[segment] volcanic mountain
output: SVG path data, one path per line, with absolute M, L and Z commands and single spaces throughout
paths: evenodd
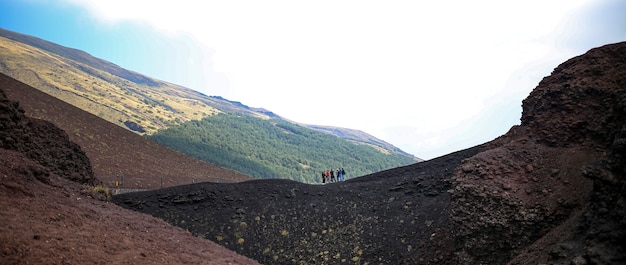
M 96 264 L 100 263 L 135 264 L 257 264 L 254 260 L 269 264 L 626 264 L 626 189 L 626 43 L 616 43 L 593 49 L 558 66 L 550 76 L 545 77 L 524 101 L 521 125 L 512 127 L 505 135 L 484 144 L 427 161 L 326 185 L 311 185 L 285 180 L 255 180 L 236 183 L 200 183 L 113 196 L 111 200 L 131 211 L 107 202 L 109 194 L 94 175 L 93 160 L 82 144 L 71 142 L 72 137 L 97 138 L 84 133 L 82 127 L 68 133 L 49 122 L 29 117 L 30 110 L 0 93 L 0 220 L 0 259 L 3 264 Z M 0 88 L 24 88 L 24 84 L 3 76 Z M 149 155 L 142 160 L 132 159 L 137 167 L 154 162 Z M 99 138 L 99 145 L 111 144 Z
M 626 264 L 625 180 L 626 170 L 626 43 L 617 43 L 593 49 L 558 66 L 550 76 L 544 78 L 524 101 L 521 123 L 499 138 L 481 145 L 423 162 L 384 171 L 342 182 L 323 185 L 311 185 L 283 180 L 258 180 L 228 184 L 204 183 L 115 196 L 114 201 L 121 206 L 152 215 L 265 264 Z

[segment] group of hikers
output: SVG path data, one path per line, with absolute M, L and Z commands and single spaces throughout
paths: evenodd
M 342 181 L 346 180 L 345 179 L 345 175 L 346 173 L 343 167 L 342 168 L 338 168 L 335 170 L 331 169 L 327 171 L 322 172 L 322 184 L 328 183 L 332 183 Z

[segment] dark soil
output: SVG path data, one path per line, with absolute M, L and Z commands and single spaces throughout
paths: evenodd
M 228 247 L 246 256 L 253 257 L 265 264 L 311 264 L 360 263 L 382 261 L 398 264 L 413 264 L 429 260 L 449 260 L 454 242 L 438 240 L 449 233 L 450 197 L 448 191 L 451 187 L 449 180 L 460 161 L 477 153 L 480 148 L 472 148 L 437 159 L 342 182 L 324 185 L 312 185 L 286 180 L 257 180 L 234 184 L 206 183 L 168 188 L 153 192 L 135 193 L 115 197 L 116 202 L 126 207 L 154 215 L 182 228 Z

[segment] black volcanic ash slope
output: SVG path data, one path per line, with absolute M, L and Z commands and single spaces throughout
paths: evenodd
M 451 253 L 444 250 L 452 246 L 450 240 L 432 240 L 450 233 L 446 231 L 449 221 L 450 185 L 448 180 L 454 168 L 464 159 L 477 153 L 480 148 L 476 147 L 433 160 L 382 172 L 344 182 L 324 185 L 311 185 L 285 180 L 257 180 L 234 184 L 202 183 L 147 192 L 124 194 L 115 197 L 116 203 L 128 208 L 151 214 L 245 255 L 266 264 L 313 264 L 354 262 L 374 264 L 383 261 L 395 264 L 414 264 L 420 261 L 448 258 Z

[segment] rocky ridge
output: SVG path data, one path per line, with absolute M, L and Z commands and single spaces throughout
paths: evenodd
M 626 262 L 623 243 L 624 214 L 624 182 L 623 155 L 620 145 L 626 120 L 626 43 L 619 43 L 589 50 L 586 54 L 571 59 L 558 66 L 550 76 L 544 78 L 524 101 L 521 125 L 513 127 L 507 134 L 485 145 L 487 150 L 463 162 L 453 177 L 453 219 L 460 234 L 457 240 L 460 250 L 459 259 L 469 264 L 511 262 L 511 264 L 581 264 L 582 260 L 588 264 L 616 264 Z M 598 205 L 612 205 L 611 209 L 599 207 L 615 216 L 607 219 L 598 213 Z M 595 237 L 597 227 L 611 227 L 619 230 L 605 231 L 605 238 Z M 602 251 L 610 249 L 610 254 Z

